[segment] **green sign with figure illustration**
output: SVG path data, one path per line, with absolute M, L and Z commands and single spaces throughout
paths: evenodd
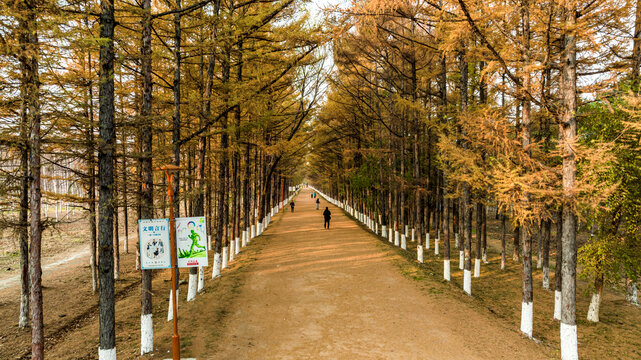
M 176 218 L 176 246 L 178 257 L 178 267 L 195 267 L 208 265 L 207 248 L 206 246 L 207 238 L 206 224 L 205 217 L 188 217 L 184 218 Z

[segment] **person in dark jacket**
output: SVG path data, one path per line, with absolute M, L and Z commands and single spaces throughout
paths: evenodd
M 316 199 L 316 210 L 320 210 L 319 209 L 320 200 L 318 199 Z
M 327 206 L 323 213 L 324 219 L 324 228 L 329 230 L 330 226 L 331 213 L 329 210 Z
M 294 211 L 295 204 L 293 200 L 290 204 L 291 210 L 291 212 L 295 212 Z

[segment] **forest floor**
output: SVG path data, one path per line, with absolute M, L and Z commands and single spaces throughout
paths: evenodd
M 193 302 L 185 303 L 186 285 L 179 294 L 179 323 L 183 355 L 203 359 L 297 359 L 301 358 L 424 359 L 513 359 L 559 359 L 558 323 L 552 319 L 554 293 L 541 288 L 540 269 L 535 274 L 534 314 L 534 341 L 520 335 L 521 265 L 508 259 L 506 271 L 499 268 L 498 223 L 491 221 L 488 228 L 489 264 L 483 265 L 480 279 L 472 278 L 472 298 L 462 291 L 462 271 L 458 270 L 458 250 L 452 246 L 452 282 L 442 281 L 442 256 L 426 250 L 425 264 L 415 263 L 416 243 L 409 242 L 406 252 L 369 232 L 339 209 L 321 200 L 321 210 L 316 211 L 307 189 L 296 200 L 296 212 L 284 211 L 274 217 L 268 230 L 246 247 L 220 278 L 211 280 L 211 267 L 206 274 L 205 288 Z M 92 294 L 88 258 L 81 257 L 44 271 L 44 292 L 46 349 L 48 359 L 96 359 L 98 332 L 97 295 Z M 121 280 L 116 282 L 117 351 L 119 359 L 162 359 L 170 357 L 171 323 L 166 321 L 170 280 L 169 271 L 157 271 L 153 279 L 155 353 L 139 357 L 140 305 L 139 272 L 135 270 L 135 237 L 130 236 L 130 254 L 121 253 Z M 627 305 L 618 290 L 606 289 L 599 325 L 584 321 L 590 299 L 582 293 L 586 285 L 580 282 L 577 309 L 580 354 L 582 359 L 641 359 L 641 309 Z M 0 359 L 25 359 L 29 357 L 30 330 L 17 330 L 19 286 L 10 284 L 0 295 Z M 323 230 L 321 211 L 327 205 L 332 212 L 332 230 Z M 181 278 L 186 280 L 188 271 L 182 269 Z

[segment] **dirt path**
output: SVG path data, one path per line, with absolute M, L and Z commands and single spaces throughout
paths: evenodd
M 549 358 L 549 350 L 504 327 L 499 320 L 480 314 L 468 305 L 442 295 L 434 295 L 420 289 L 417 283 L 402 275 L 394 262 L 401 257 L 381 244 L 375 236 L 363 230 L 339 209 L 321 200 L 321 210 L 316 210 L 309 190 L 303 190 L 297 199 L 295 213 L 286 212 L 282 219 L 268 230 L 271 238 L 269 243 L 252 264 L 248 278 L 225 321 L 225 325 L 213 359 L 296 359 L 311 358 L 352 359 L 538 359 Z M 332 230 L 323 230 L 321 211 L 328 205 L 332 213 Z
M 61 266 L 70 263 L 76 263 L 75 260 L 82 258 L 85 263 L 90 254 L 89 249 L 85 249 L 77 251 L 71 254 L 64 254 L 65 257 L 57 256 L 58 260 L 51 259 L 47 259 L 47 261 L 53 261 L 49 263 L 42 266 L 42 271 L 47 274 L 47 276 L 51 275 L 51 272 L 55 270 Z M 2 290 L 11 287 L 20 285 L 20 275 L 15 275 L 4 279 L 0 279 L 0 290 Z M 78 261 L 77 263 L 80 264 L 82 262 Z

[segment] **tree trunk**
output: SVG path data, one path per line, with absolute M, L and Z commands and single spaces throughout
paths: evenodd
M 113 193 L 114 203 L 114 210 L 113 214 L 114 222 L 113 245 L 114 253 L 114 280 L 120 280 L 120 267 L 119 238 L 119 229 L 118 198 L 118 185 L 116 173 L 117 168 L 117 161 L 114 155 L 114 165 L 113 163 L 114 175 Z M 115 129 L 114 132 L 115 135 Z
M 128 206 L 127 175 L 127 145 L 128 137 L 125 131 L 123 131 L 122 148 L 123 152 L 122 165 L 122 185 L 123 209 L 125 234 L 124 250 L 127 255 L 128 253 L 128 249 L 129 239 L 128 235 L 129 231 L 128 212 Z
M 551 220 L 547 219 L 544 223 L 544 228 L 542 250 L 542 285 L 545 290 L 550 290 L 549 283 L 549 254 L 551 231 Z
M 576 164 L 574 146 L 576 139 L 576 112 L 577 108 L 576 95 L 576 21 L 577 13 L 573 4 L 572 8 L 565 9 L 565 22 L 566 28 L 563 41 L 560 98 L 561 96 L 561 140 L 563 159 L 562 170 L 563 196 L 563 228 L 562 293 L 561 330 L 561 355 L 563 360 L 569 360 L 578 359 L 576 323 L 576 263 L 577 259 L 576 238 L 576 216 L 574 212 L 574 196 L 576 177 Z
M 181 26 L 181 0 L 176 0 L 176 11 L 174 15 L 174 61 L 173 92 L 173 99 L 174 105 L 172 134 L 173 156 L 174 154 L 173 165 L 179 167 L 181 162 L 181 142 L 180 144 L 181 135 L 180 130 L 182 126 L 181 121 Z M 176 217 L 181 217 L 180 208 L 180 189 L 181 183 L 180 170 L 173 173 L 174 178 L 173 182 L 174 188 L 174 212 Z M 178 256 L 176 251 L 174 251 L 174 260 L 175 268 L 173 269 L 176 279 L 179 279 Z M 172 304 L 169 304 L 168 313 L 173 314 Z M 177 281 L 177 295 L 179 291 L 179 281 Z M 190 268 L 190 274 L 194 274 Z M 179 298 L 176 294 L 176 302 Z M 188 207 L 185 205 L 185 212 Z M 183 199 L 188 199 L 184 195 Z M 188 167 L 189 171 L 192 168 Z M 170 293 L 170 298 L 173 298 Z
M 99 303 L 100 334 L 99 351 L 99 359 L 116 359 L 115 338 L 115 323 L 113 243 L 113 233 L 114 225 L 113 221 L 114 205 L 113 189 L 114 183 L 114 150 L 115 142 L 114 119 L 114 46 L 113 42 L 115 21 L 113 1 L 101 0 L 100 37 L 107 40 L 100 43 L 100 59 L 99 124 L 100 140 L 98 148 L 99 184 L 99 221 L 98 225 L 99 261 L 99 286 L 100 290 Z
M 142 123 L 140 133 L 141 159 L 140 168 L 141 181 L 140 204 L 140 219 L 150 219 L 154 217 L 153 211 L 152 134 L 152 124 L 151 113 L 153 85 L 152 81 L 151 42 L 151 0 L 143 0 L 143 9 L 141 47 L 141 65 L 143 94 L 140 115 Z M 152 352 L 153 348 L 152 287 L 152 270 L 141 270 L 141 355 Z M 140 240 L 138 240 L 138 257 L 140 257 Z
M 562 244 L 563 222 L 563 209 L 561 208 L 558 212 L 557 216 L 556 225 L 556 241 L 555 248 L 556 246 L 555 269 L 555 296 L 554 319 L 561 320 L 561 304 L 562 300 L 561 296 L 562 280 L 562 267 L 563 249 Z
M 487 256 L 487 207 L 483 205 L 482 218 L 482 223 L 481 227 L 482 237 L 482 259 L 483 263 L 487 264 L 488 263 Z
M 633 83 L 633 91 L 639 93 L 639 84 L 641 65 L 641 0 L 636 0 L 635 17 L 635 24 L 633 42 L 632 67 L 631 71 L 632 75 Z
M 474 273 L 474 277 L 480 277 L 481 260 L 482 242 L 482 229 L 483 209 L 483 205 L 479 202 L 476 206 L 476 235 L 475 254 Z
M 597 276 L 595 278 L 594 284 L 595 288 L 593 293 L 587 316 L 587 320 L 591 322 L 599 322 L 599 313 L 603 290 L 604 280 L 604 275 L 602 272 L 598 272 Z
M 96 210 L 96 183 L 95 164 L 94 121 L 93 98 L 93 85 L 90 79 L 88 85 L 87 113 L 88 127 L 86 133 L 86 157 L 88 172 L 88 186 L 87 190 L 88 212 L 88 218 L 90 226 L 90 268 L 92 279 L 92 289 L 94 293 L 98 291 L 97 264 L 97 233 Z M 91 52 L 88 50 L 88 77 L 91 79 L 91 64 Z
M 504 213 L 502 213 L 501 216 L 501 270 L 505 270 L 506 256 L 506 217 Z
M 20 54 L 20 58 L 22 77 L 20 86 L 21 98 L 21 102 L 20 137 L 21 141 L 20 150 L 20 171 L 21 181 L 19 223 L 18 227 L 20 246 L 21 291 L 20 300 L 20 307 L 18 325 L 21 329 L 28 326 L 29 318 L 29 297 L 30 293 L 29 268 L 29 219 L 28 215 L 29 211 L 29 199 L 30 195 L 29 190 L 30 174 L 29 170 L 30 164 L 30 136 L 29 93 L 30 88 L 27 82 L 27 65 L 26 54 Z M 20 22 L 21 27 L 20 40 L 22 45 L 21 51 L 25 49 L 29 41 L 27 24 Z
M 39 42 L 37 30 L 36 5 L 33 1 L 26 0 L 20 7 L 24 12 L 24 16 L 19 19 L 20 43 L 21 50 L 19 57 L 23 76 L 21 86 L 24 91 L 23 108 L 27 113 L 26 122 L 23 126 L 29 125 L 29 138 L 28 142 L 29 154 L 29 167 L 31 176 L 29 190 L 29 205 L 31 213 L 30 224 L 30 235 L 31 243 L 29 249 L 29 280 L 31 287 L 30 295 L 32 335 L 32 359 L 40 360 L 44 359 L 44 328 L 42 294 L 41 243 L 42 226 L 41 221 L 41 145 L 40 130 L 41 124 L 39 94 L 40 85 L 38 66 Z M 24 204 L 23 198 L 20 205 Z
M 514 225 L 513 232 L 513 261 L 518 262 L 520 261 L 519 252 L 520 244 L 519 246 L 520 240 L 520 233 L 521 229 L 518 225 Z

